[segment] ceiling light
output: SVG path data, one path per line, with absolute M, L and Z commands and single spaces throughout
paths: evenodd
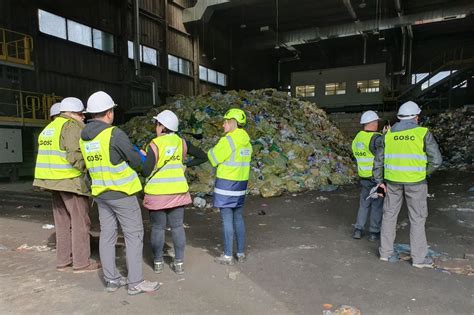
M 366 5 L 365 0 L 362 0 L 360 4 L 359 3 L 359 8 L 361 8 L 362 9 L 366 7 Z
M 246 28 L 248 26 L 245 24 L 241 24 L 240 27 L 242 29 Z

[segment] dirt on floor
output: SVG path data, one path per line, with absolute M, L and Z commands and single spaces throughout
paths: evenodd
M 156 293 L 128 296 L 124 288 L 114 293 L 105 293 L 101 273 L 77 274 L 56 271 L 54 246 L 55 240 L 53 221 L 49 193 L 34 191 L 30 182 L 0 184 L 0 314 L 19 313 L 61 314 L 66 313 L 84 314 L 103 313 L 160 313 L 292 314 L 321 314 L 324 304 L 355 306 L 364 314 L 474 314 L 474 278 L 438 270 L 416 269 L 407 262 L 385 263 L 378 260 L 377 252 L 378 244 L 350 238 L 357 210 L 359 189 L 357 185 L 341 187 L 333 192 L 312 192 L 269 199 L 254 197 L 248 198 L 245 208 L 249 258 L 247 262 L 229 267 L 214 264 L 213 258 L 222 251 L 220 236 L 220 216 L 217 212 L 188 208 L 185 216 L 187 243 L 184 276 L 175 275 L 168 267 L 161 275 L 154 274 L 151 265 L 152 260 L 149 239 L 149 221 L 147 211 L 143 212 L 146 234 L 144 248 L 145 279 L 163 282 L 161 287 Z M 435 173 L 429 184 L 429 215 L 426 226 L 428 242 L 432 249 L 453 258 L 461 258 L 474 252 L 474 172 L 444 172 Z M 398 243 L 409 243 L 409 223 L 405 206 L 399 217 Z M 98 221 L 96 208 L 90 214 L 92 221 L 92 252 L 98 258 Z M 123 239 L 119 237 L 117 255 L 118 266 L 125 271 Z

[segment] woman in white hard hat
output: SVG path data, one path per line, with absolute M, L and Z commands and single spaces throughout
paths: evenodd
M 170 266 L 176 274 L 184 274 L 185 231 L 183 226 L 184 214 L 184 207 L 192 202 L 187 181 L 184 175 L 185 166 L 199 165 L 207 160 L 205 153 L 180 137 L 176 134 L 179 124 L 178 118 L 171 110 L 164 110 L 154 117 L 157 136 L 150 143 L 146 153 L 147 157 L 143 167 L 142 173 L 147 179 L 144 189 L 145 193 L 143 204 L 149 211 L 152 226 L 151 231 L 151 242 L 154 255 L 154 273 L 160 273 L 164 270 L 163 251 L 165 240 L 165 229 L 167 221 L 171 228 L 174 247 L 175 257 Z M 185 164 L 187 152 L 196 158 Z

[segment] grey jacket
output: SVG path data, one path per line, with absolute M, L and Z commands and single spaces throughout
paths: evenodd
M 141 158 L 138 152 L 134 150 L 133 146 L 128 137 L 121 129 L 115 127 L 112 133 L 110 144 L 110 161 L 113 165 L 117 165 L 124 161 L 133 169 L 136 170 L 141 166 Z M 101 132 L 105 129 L 111 126 L 99 120 L 92 119 L 88 121 L 84 129 L 82 130 L 81 137 L 85 142 L 93 139 Z M 121 192 L 115 191 L 106 191 L 95 198 L 107 200 L 112 200 L 124 198 L 129 196 Z
M 427 156 L 427 175 L 431 174 L 442 165 L 442 157 L 437 143 L 432 134 L 428 131 L 424 139 L 424 150 Z M 379 146 L 378 146 L 374 161 L 373 175 L 376 182 L 381 184 L 384 180 L 384 147 L 385 143 L 383 136 L 381 141 Z M 403 120 L 399 122 L 392 126 L 391 131 L 394 132 L 412 129 L 418 127 L 417 122 L 413 119 L 409 120 Z M 426 179 L 418 183 L 404 183 L 396 182 L 396 184 L 418 184 L 426 182 Z

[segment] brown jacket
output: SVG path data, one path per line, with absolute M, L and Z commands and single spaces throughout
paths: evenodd
M 81 132 L 85 125 L 83 122 L 81 122 L 71 119 L 65 123 L 61 132 L 60 143 L 60 148 L 66 151 L 66 158 L 72 166 L 84 174 L 76 178 L 56 180 L 35 179 L 32 185 L 48 190 L 72 192 L 80 195 L 89 196 L 90 194 L 90 188 L 87 179 L 85 163 L 80 148 L 79 143 Z M 64 114 L 61 114 L 62 118 L 70 118 Z

